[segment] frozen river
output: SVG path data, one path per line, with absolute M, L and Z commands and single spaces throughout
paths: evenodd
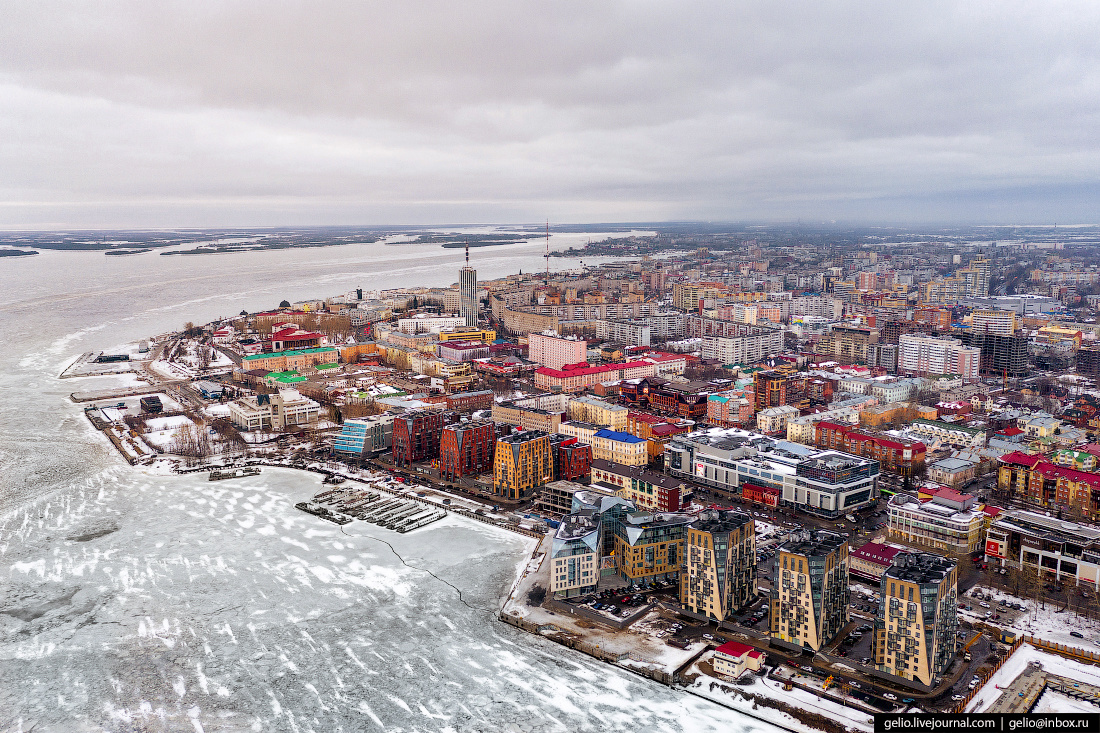
M 317 475 L 266 468 L 261 476 L 211 483 L 198 476 L 157 476 L 126 466 L 67 398 L 68 392 L 105 385 L 92 380 L 57 380 L 58 372 L 73 356 L 222 315 L 349 289 L 453 283 L 462 253 L 433 247 L 353 246 L 298 254 L 286 251 L 191 257 L 106 257 L 100 253 L 50 253 L 0 263 L 0 556 L 0 731 L 498 731 L 777 730 L 766 724 L 595 661 L 497 622 L 494 614 L 531 546 L 525 538 L 455 517 L 403 536 L 360 522 L 340 528 L 294 510 L 292 505 L 320 489 Z M 517 245 L 474 254 L 481 277 L 541 267 L 540 245 Z

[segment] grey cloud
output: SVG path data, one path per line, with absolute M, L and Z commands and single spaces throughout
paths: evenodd
M 1095 185 L 1100 164 L 1095 141 L 1100 114 L 1100 9 L 1093 3 L 961 3 L 389 2 L 57 3 L 7 5 L 0 28 L 0 226 L 67 225 L 168 225 L 540 220 L 547 214 L 560 221 L 677 218 L 792 218 L 798 216 L 980 220 L 1014 211 L 1095 219 L 1088 197 L 1074 194 Z

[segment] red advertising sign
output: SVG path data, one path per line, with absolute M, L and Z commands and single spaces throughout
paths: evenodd
M 985 554 L 992 556 L 1001 557 L 1000 552 L 1000 545 L 998 542 L 991 540 L 987 540 L 986 545 Z

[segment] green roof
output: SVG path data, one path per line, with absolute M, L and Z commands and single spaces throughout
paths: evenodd
M 296 383 L 300 382 L 307 381 L 307 378 L 302 376 L 285 376 L 276 378 L 275 381 L 280 383 L 287 384 Z
M 984 432 L 981 428 L 973 428 L 957 424 L 918 418 L 913 421 L 914 424 L 925 424 L 950 430 L 956 430 L 972 434 L 976 434 Z
M 287 371 L 275 372 L 271 372 L 266 376 L 269 378 L 273 378 L 278 379 L 288 377 L 297 376 L 300 374 L 295 370 L 289 370 Z
M 339 368 L 339 363 L 326 363 L 322 364 L 315 365 L 314 369 L 321 370 L 325 370 Z
M 325 353 L 329 352 L 336 353 L 335 347 L 314 347 L 306 349 L 267 353 L 243 356 L 243 361 L 255 360 L 280 356 L 295 356 L 309 354 Z

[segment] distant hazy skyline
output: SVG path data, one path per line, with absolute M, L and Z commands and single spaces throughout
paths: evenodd
M 1096 223 L 1100 219 L 1100 5 L 1094 2 L 819 3 L 637 2 L 156 2 L 5 3 L 0 31 L 0 228 L 175 227 L 475 222 L 721 220 L 835 220 L 912 223 Z

